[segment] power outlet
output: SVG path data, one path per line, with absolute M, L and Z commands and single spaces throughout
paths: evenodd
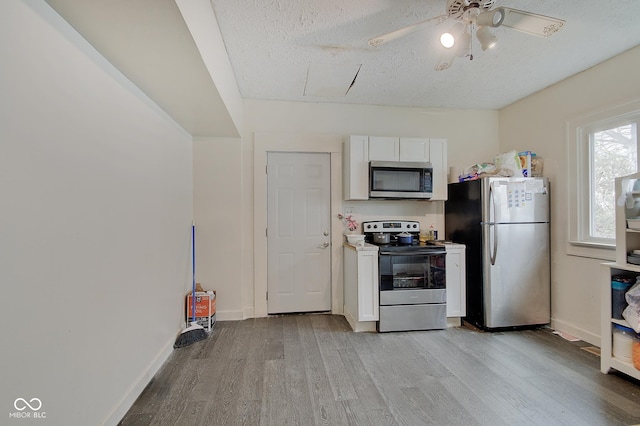
M 351 214 L 355 213 L 354 212 L 354 208 L 352 207 L 345 207 L 344 211 L 346 215 Z

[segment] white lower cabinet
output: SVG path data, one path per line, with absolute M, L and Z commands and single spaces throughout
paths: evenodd
M 366 243 L 364 247 L 356 247 L 344 242 L 343 249 L 343 263 L 344 314 L 353 331 L 376 331 L 376 323 L 379 319 L 379 288 L 378 247 Z M 446 309 L 447 317 L 459 320 L 466 315 L 466 298 L 465 245 L 455 244 L 444 244 L 446 252 Z
M 461 244 L 445 244 L 446 254 L 445 262 L 446 272 L 446 293 L 447 317 L 464 317 L 466 314 L 466 277 L 465 260 L 466 262 L 465 252 L 466 246 Z
M 367 244 L 363 247 L 355 247 L 345 242 L 343 246 L 343 259 L 344 263 L 343 274 L 344 302 L 344 315 L 354 331 L 376 331 L 376 322 L 379 318 L 378 264 L 378 247 Z

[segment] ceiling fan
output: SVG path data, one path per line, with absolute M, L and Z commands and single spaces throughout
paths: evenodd
M 438 24 L 450 19 L 455 22 L 451 29 L 440 36 L 440 42 L 446 48 L 434 70 L 443 70 L 449 68 L 456 56 L 473 58 L 472 49 L 472 33 L 474 32 L 483 50 L 494 47 L 497 41 L 495 36 L 489 28 L 502 26 L 512 28 L 530 34 L 543 37 L 549 37 L 561 29 L 566 21 L 561 19 L 545 16 L 525 11 L 502 7 L 493 7 L 496 0 L 446 0 L 446 14 L 431 18 L 377 37 L 370 39 L 369 45 L 375 47 L 389 42 L 426 27 L 434 23 Z

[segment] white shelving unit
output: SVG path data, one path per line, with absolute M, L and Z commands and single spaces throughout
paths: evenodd
M 616 192 L 616 202 L 622 200 L 621 196 L 630 196 L 634 200 L 628 205 L 616 205 L 616 262 L 603 264 L 601 320 L 601 371 L 606 374 L 613 369 L 640 380 L 640 370 L 636 369 L 632 363 L 623 361 L 612 356 L 612 333 L 613 323 L 629 327 L 626 321 L 612 318 L 612 296 L 611 285 L 612 277 L 618 275 L 633 276 L 640 276 L 640 265 L 631 264 L 627 262 L 627 253 L 640 248 L 640 230 L 631 229 L 627 228 L 627 219 L 640 216 L 640 192 L 636 191 L 640 183 L 640 172 L 627 176 L 616 178 L 615 186 Z

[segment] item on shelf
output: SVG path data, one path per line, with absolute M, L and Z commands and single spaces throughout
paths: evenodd
M 636 282 L 625 294 L 625 299 L 628 305 L 623 311 L 622 315 L 632 329 L 636 332 L 640 332 L 640 285 L 637 276 Z
M 531 163 L 531 176 L 529 177 L 542 177 L 543 175 L 543 171 L 544 161 L 542 157 L 538 156 L 534 153 L 533 152 Z
M 637 340 L 635 333 L 629 328 L 617 324 L 613 324 L 613 345 L 612 352 L 614 357 L 625 362 L 632 362 L 633 343 Z
M 534 152 L 530 151 L 523 151 L 518 153 L 522 169 L 522 173 L 524 177 L 542 177 L 543 165 L 543 159 Z
M 611 298 L 612 296 L 612 317 L 616 319 L 623 319 L 622 313 L 627 306 L 627 302 L 625 297 L 626 293 L 634 283 L 634 279 L 629 277 L 617 276 L 612 278 L 611 286 L 612 288 Z
M 640 339 L 635 339 L 632 345 L 632 356 L 633 364 L 636 369 L 640 370 Z
M 630 219 L 626 219 L 627 223 L 627 227 L 630 229 L 636 230 L 640 230 L 640 218 L 628 218 Z
M 517 176 L 522 177 L 522 167 L 520 159 L 516 150 L 512 150 L 497 155 L 494 159 L 494 163 L 497 169 L 497 175 L 506 177 Z
M 636 254 L 632 252 L 627 254 L 627 262 L 631 264 L 638 265 L 640 265 L 640 254 Z
M 522 173 L 524 177 L 530 177 L 532 170 L 532 156 L 536 155 L 530 151 L 524 151 L 518 153 L 519 158 L 521 163 Z
M 629 304 L 623 311 L 622 315 L 624 319 L 635 332 L 640 332 L 640 316 L 636 310 Z
M 626 302 L 640 312 L 640 276 L 637 276 L 634 285 L 626 292 L 625 296 Z

